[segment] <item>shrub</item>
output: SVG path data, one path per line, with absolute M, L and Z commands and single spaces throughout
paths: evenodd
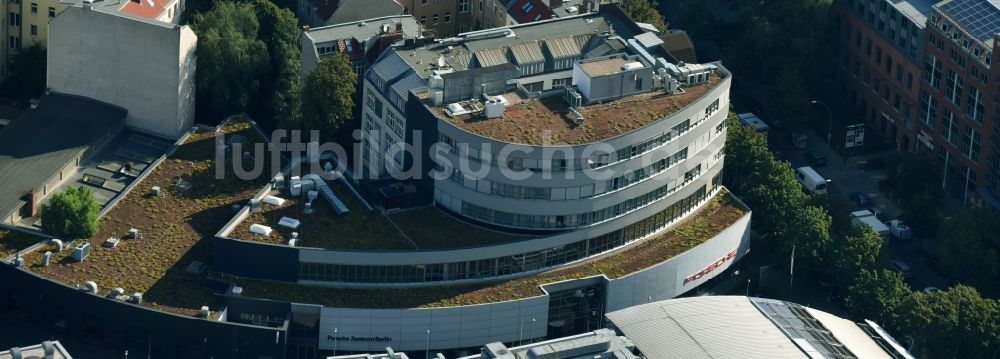
M 99 227 L 98 218 L 100 207 L 90 190 L 84 187 L 66 189 L 68 190 L 53 195 L 49 202 L 42 206 L 42 228 L 51 235 L 63 238 L 88 238 L 97 233 Z

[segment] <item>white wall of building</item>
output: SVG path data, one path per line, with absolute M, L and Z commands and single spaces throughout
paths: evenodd
M 48 43 L 47 86 L 53 91 L 84 96 L 123 107 L 128 110 L 126 124 L 131 127 L 170 138 L 177 138 L 193 126 L 195 94 L 194 81 L 197 37 L 189 27 L 127 17 L 123 15 L 71 6 L 50 22 Z
M 503 302 L 450 307 L 399 309 L 322 308 L 319 333 L 319 349 L 370 352 L 382 352 L 387 346 L 399 351 L 439 350 L 480 346 L 484 343 L 540 339 L 546 337 L 549 314 L 549 294 Z M 723 272 L 749 251 L 750 212 L 734 224 L 703 244 L 651 267 L 618 279 L 599 278 L 606 283 L 605 313 L 653 301 L 675 298 Z M 571 287 L 578 282 L 593 282 L 592 277 L 559 282 L 561 287 Z M 714 268 L 697 279 L 685 283 L 685 279 L 710 267 Z M 716 265 L 722 257 L 727 259 Z M 331 336 L 341 338 L 334 341 Z
M 391 347 L 395 350 L 436 350 L 479 346 L 483 343 L 498 341 L 508 342 L 546 336 L 549 298 L 545 295 L 514 301 L 453 307 L 402 309 L 360 309 L 323 307 L 321 314 L 319 337 L 319 349 L 375 352 L 384 351 L 385 347 Z

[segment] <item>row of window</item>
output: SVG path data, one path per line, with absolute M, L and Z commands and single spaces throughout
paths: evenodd
M 450 23 L 451 21 L 451 14 L 450 12 L 446 12 L 443 17 L 443 22 L 446 23 Z M 439 23 L 439 15 L 437 14 L 433 14 L 432 17 L 432 25 L 438 25 Z M 420 24 L 426 26 L 427 24 L 427 16 L 420 16 L 419 20 Z
M 884 37 L 894 44 L 906 54 L 912 58 L 916 58 L 917 50 L 920 43 L 917 39 L 920 34 L 919 27 L 894 8 L 888 9 L 886 0 L 876 0 L 869 5 L 866 11 L 866 6 L 862 1 L 848 0 L 849 6 L 854 9 L 860 19 L 865 21 L 879 32 Z M 848 34 L 851 31 L 849 23 L 845 22 Z M 888 17 L 888 25 L 886 20 Z
M 534 187 L 503 183 L 481 179 L 467 179 L 460 170 L 455 169 L 449 179 L 454 182 L 482 192 L 488 192 L 492 195 L 506 198 L 540 200 L 572 200 L 590 197 L 618 190 L 639 182 L 644 179 L 661 173 L 674 165 L 687 158 L 689 149 L 685 148 L 646 167 L 606 181 L 604 185 L 587 184 L 582 186 L 564 187 Z
M 921 120 L 929 127 L 937 130 L 948 143 L 959 148 L 963 155 L 972 161 L 977 163 L 980 150 L 981 136 L 972 125 L 966 125 L 964 131 L 960 131 L 960 122 L 955 113 L 951 111 L 948 107 L 941 107 L 941 115 L 942 122 L 939 130 L 936 122 L 938 111 L 938 106 L 936 100 L 928 93 L 921 91 Z M 962 142 L 959 141 L 960 132 L 962 136 Z
M 421 265 L 353 265 L 325 264 L 301 262 L 299 266 L 299 279 L 333 282 L 372 283 L 405 283 L 486 278 L 542 270 L 606 252 L 643 238 L 664 228 L 692 210 L 707 199 L 710 192 L 703 186 L 695 193 L 681 200 L 664 210 L 622 229 L 593 238 L 580 241 L 570 244 L 528 253 L 481 260 Z
M 642 195 L 605 208 L 600 210 L 568 215 L 532 215 L 496 210 L 462 201 L 461 214 L 470 218 L 497 225 L 515 228 L 551 230 L 560 230 L 592 225 L 616 218 L 643 207 L 668 196 L 692 181 L 701 174 L 701 164 L 683 174 L 683 181 L 679 179 L 671 180 L 666 184 Z

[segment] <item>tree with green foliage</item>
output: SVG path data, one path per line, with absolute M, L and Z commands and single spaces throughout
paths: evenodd
M 973 287 L 959 285 L 944 291 L 938 291 L 930 293 L 916 292 L 906 297 L 897 310 L 900 321 L 898 326 L 901 331 L 912 335 L 917 340 L 915 354 L 921 357 L 934 358 L 991 358 L 1000 348 L 1000 301 L 982 297 Z
M 627 0 L 622 4 L 624 12 L 637 22 L 648 23 L 654 26 L 662 33 L 666 33 L 668 26 L 662 15 L 660 13 L 658 8 L 659 0 Z
M 823 269 L 828 267 L 827 263 L 830 259 L 828 255 L 832 242 L 830 231 L 832 218 L 823 208 L 812 206 L 805 206 L 794 212 L 794 216 L 789 220 L 796 225 L 790 227 L 787 237 L 792 240 L 783 242 L 784 247 L 795 245 L 797 260 L 801 260 L 802 267 L 816 274 L 824 274 Z M 786 251 L 790 252 L 791 248 L 784 248 L 783 252 Z
M 822 241 L 828 240 L 830 234 L 812 230 L 820 226 L 828 226 L 829 219 L 820 218 L 817 222 L 804 217 L 823 213 L 812 209 L 807 213 L 802 213 L 808 197 L 803 191 L 788 163 L 776 160 L 763 137 L 752 129 L 739 123 L 733 114 L 729 114 L 726 147 L 727 157 L 723 183 L 754 210 L 754 227 L 768 243 L 776 246 L 778 258 L 787 258 L 792 246 L 800 240 L 797 236 L 806 235 L 813 236 Z
M 100 206 L 96 201 L 92 193 L 87 187 L 82 187 L 71 188 L 59 193 L 54 194 L 48 202 L 42 205 L 41 212 L 42 229 L 53 236 L 67 239 L 88 238 L 96 234 L 99 228 L 98 218 Z
M 853 312 L 857 318 L 869 319 L 881 324 L 892 327 L 899 321 L 897 314 L 900 308 L 911 293 L 909 288 L 899 273 L 888 269 L 875 270 L 863 268 L 849 288 L 844 300 L 845 307 Z
M 724 174 L 724 182 L 729 189 L 741 193 L 757 184 L 750 182 L 751 178 L 758 177 L 762 169 L 771 165 L 767 163 L 775 160 L 773 154 L 767 145 L 766 139 L 759 133 L 741 123 L 734 113 L 730 113 L 727 119 L 727 137 L 725 147 L 727 158 Z
M 765 90 L 767 94 L 765 105 L 769 111 L 782 116 L 773 116 L 774 120 L 780 120 L 782 124 L 794 131 L 802 132 L 808 129 L 814 113 L 815 109 L 810 108 L 810 96 L 804 79 L 797 69 L 791 67 L 779 72 L 773 81 L 769 82 Z M 818 109 L 824 111 L 823 118 L 827 119 L 824 109 Z
M 683 9 L 683 13 L 678 20 L 678 27 L 691 34 L 695 34 L 701 37 L 713 37 L 720 28 L 714 24 L 714 16 L 708 8 L 708 4 L 703 1 L 692 1 L 684 4 Z
M 807 203 L 812 206 L 822 207 L 831 217 L 831 223 L 829 229 L 833 236 L 842 236 L 855 232 L 850 213 L 854 210 L 855 206 L 845 196 L 826 194 L 812 196 Z
M 194 15 L 193 26 L 199 38 L 197 53 L 197 72 L 196 79 L 197 103 L 204 113 L 216 118 L 245 111 L 261 85 L 261 76 L 266 71 L 268 63 L 268 52 L 267 45 L 257 37 L 260 27 L 253 5 L 246 3 L 217 2 L 211 10 Z
M 847 288 L 855 282 L 855 277 L 865 270 L 874 271 L 883 268 L 886 261 L 885 252 L 885 239 L 869 227 L 853 227 L 851 233 L 837 239 L 832 243 L 831 250 L 827 255 L 831 258 L 832 264 L 828 269 L 833 280 L 835 288 Z
M 300 115 L 301 77 L 300 50 L 301 31 L 298 27 L 298 20 L 292 12 L 275 4 L 269 0 L 254 0 L 253 3 L 260 26 L 257 37 L 267 45 L 270 62 L 261 78 L 261 86 L 258 96 L 263 107 L 260 121 L 266 128 L 274 128 L 284 124 L 297 122 Z
M 966 209 L 954 213 L 943 221 L 938 237 L 934 241 L 933 246 L 942 266 L 950 273 L 981 289 L 988 294 L 996 295 L 1000 293 L 996 283 L 1000 282 L 1000 214 L 987 209 Z
M 356 88 L 357 76 L 353 70 L 347 57 L 342 54 L 335 54 L 320 61 L 316 68 L 306 76 L 304 87 L 309 90 L 304 92 L 302 98 L 302 120 L 300 126 L 304 129 L 319 129 L 326 135 L 331 134 L 351 119 L 353 106 L 353 98 Z
M 900 218 L 910 226 L 915 236 L 919 238 L 928 238 L 936 235 L 943 216 L 943 207 L 941 201 L 941 167 L 934 159 L 916 156 L 904 156 L 888 164 L 886 171 L 886 178 L 879 182 L 879 187 L 893 200 L 898 203 L 901 210 Z
M 31 98 L 41 97 L 46 89 L 46 66 L 47 62 L 46 48 L 41 44 L 35 43 L 29 46 L 24 47 L 11 57 L 9 65 L 10 74 L 7 80 L 9 85 L 15 90 L 15 96 L 25 96 Z

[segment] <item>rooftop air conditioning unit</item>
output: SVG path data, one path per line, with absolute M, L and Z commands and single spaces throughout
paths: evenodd
M 199 316 L 202 317 L 207 318 L 210 314 L 210 310 L 208 306 L 202 306 L 199 311 Z
M 501 101 L 497 100 L 492 100 L 485 103 L 485 109 L 484 113 L 487 118 L 499 118 L 504 116 L 504 105 Z
M 278 225 L 281 226 L 291 229 L 298 229 L 301 223 L 299 220 L 287 217 L 283 217 L 279 220 Z
M 124 289 L 119 287 L 120 288 L 116 288 L 109 292 L 106 296 L 106 298 L 111 299 L 116 299 L 120 296 L 124 294 Z
M 275 206 L 283 206 L 286 201 L 285 199 L 276 196 L 268 195 L 263 198 L 262 201 L 264 203 Z
M 64 244 L 62 240 L 58 239 L 52 239 L 48 242 L 51 244 L 55 247 L 56 252 L 61 252 L 64 248 Z
M 86 281 L 83 286 L 83 291 L 93 294 L 97 294 L 99 289 L 95 281 Z
M 72 255 L 72 258 L 79 262 L 81 262 L 87 258 L 91 252 L 91 248 L 90 243 L 86 241 L 75 247 L 74 251 Z
M 268 236 L 272 233 L 273 229 L 271 227 L 259 224 L 252 224 L 249 229 L 251 233 L 259 235 Z

